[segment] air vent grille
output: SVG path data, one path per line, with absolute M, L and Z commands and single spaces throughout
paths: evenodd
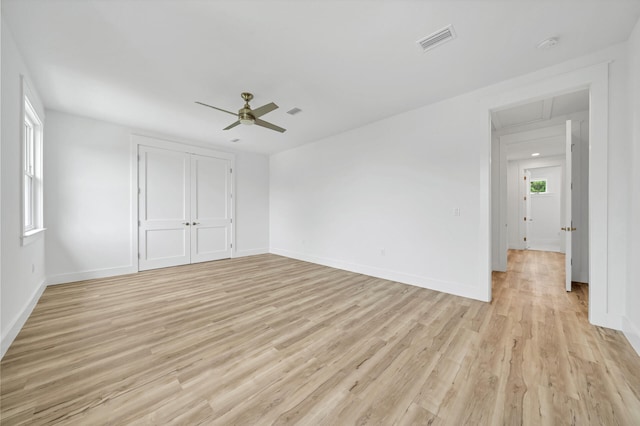
M 424 52 L 428 51 L 440 45 L 456 38 L 456 35 L 452 25 L 450 25 L 425 37 L 417 41 L 417 44 L 421 47 Z
M 287 110 L 287 114 L 291 115 L 295 115 L 303 111 L 300 108 L 296 107 L 295 107 L 288 111 Z

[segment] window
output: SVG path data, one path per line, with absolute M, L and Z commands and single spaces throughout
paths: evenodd
M 530 185 L 530 193 L 534 194 L 535 193 L 546 193 L 547 191 L 547 179 L 538 179 L 536 180 L 531 180 Z
M 43 128 L 42 123 L 29 97 L 29 91 L 27 86 L 23 83 L 24 93 L 24 110 L 22 134 L 22 167 L 23 171 L 22 188 L 22 225 L 23 243 L 27 242 L 30 237 L 43 230 L 42 209 L 43 204 L 42 181 L 42 140 Z

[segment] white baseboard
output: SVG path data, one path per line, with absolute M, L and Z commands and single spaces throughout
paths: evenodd
M 528 250 L 546 251 L 555 252 L 562 252 L 561 245 L 559 241 L 537 240 L 533 240 L 529 242 L 529 246 Z
M 635 350 L 638 355 L 640 355 L 640 327 L 632 322 L 624 315 L 622 318 L 622 330 L 625 336 Z
M 233 255 L 234 258 L 239 257 L 243 257 L 257 255 L 270 253 L 268 248 L 261 248 L 259 249 L 237 250 Z
M 128 266 L 124 267 L 110 268 L 103 269 L 69 273 L 55 275 L 47 277 L 46 284 L 48 285 L 52 285 L 68 283 L 92 279 L 103 278 L 134 273 L 138 272 L 137 268 L 133 266 Z
M 0 352 L 0 360 L 4 355 L 9 348 L 26 322 L 39 300 L 46 287 L 46 281 L 43 280 L 21 311 L 19 315 L 16 317 L 8 328 L 6 333 L 1 337 Z
M 481 289 L 454 282 L 449 282 L 416 275 L 348 262 L 289 251 L 284 249 L 272 248 L 269 251 L 274 254 L 335 268 L 389 280 L 463 297 L 488 302 Z

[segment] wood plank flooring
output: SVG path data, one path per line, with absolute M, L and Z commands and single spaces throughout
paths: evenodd
M 1 425 L 28 424 L 98 425 L 102 424 L 319 425 L 403 425 L 640 424 L 640 360 L 621 333 L 587 324 L 587 287 L 576 284 L 571 294 L 563 290 L 563 256 L 557 253 L 512 251 L 509 255 L 509 271 L 494 274 L 494 302 L 484 303 L 272 255 L 264 255 L 143 272 L 138 274 L 49 287 L 1 363 Z

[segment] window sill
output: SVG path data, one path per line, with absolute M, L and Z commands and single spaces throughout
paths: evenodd
M 38 228 L 24 233 L 22 237 L 22 245 L 24 246 L 29 244 L 36 240 L 42 235 L 43 235 L 46 228 Z

